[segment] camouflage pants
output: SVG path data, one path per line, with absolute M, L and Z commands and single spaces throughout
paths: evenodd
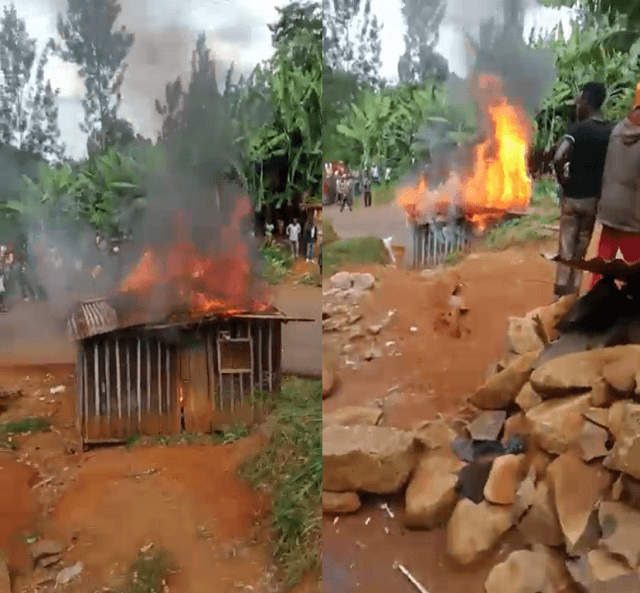
M 595 224 L 598 201 L 598 197 L 588 198 L 576 198 L 560 197 L 561 208 L 559 238 L 559 254 L 563 259 L 572 260 L 580 259 L 585 256 L 590 243 Z M 555 296 L 558 297 L 579 292 L 582 279 L 582 272 L 558 263 L 554 291 Z

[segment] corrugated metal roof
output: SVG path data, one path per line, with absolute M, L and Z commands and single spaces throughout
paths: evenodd
M 81 302 L 76 305 L 71 314 L 68 321 L 69 332 L 72 338 L 76 340 L 86 338 L 115 330 L 119 327 L 119 323 L 117 313 L 110 305 L 106 299 L 96 299 L 89 301 Z
M 79 303 L 74 307 L 68 321 L 69 334 L 73 340 L 80 340 L 121 329 L 125 329 L 131 327 L 144 326 L 150 329 L 158 329 L 175 326 L 188 325 L 227 316 L 218 314 L 214 314 L 189 317 L 173 322 L 159 320 L 155 322 L 140 323 L 125 319 L 120 319 L 116 310 L 106 299 L 96 299 Z M 289 318 L 281 311 L 275 307 L 271 307 L 269 311 L 263 312 L 249 312 L 232 316 L 233 318 L 260 319 L 271 319 L 284 322 L 293 321 L 314 321 L 313 319 L 303 318 Z

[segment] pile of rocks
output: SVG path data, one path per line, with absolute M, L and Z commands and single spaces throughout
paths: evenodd
M 475 412 L 465 421 L 447 422 L 443 419 L 421 425 L 411 432 L 378 426 L 376 411 L 347 410 L 326 418 L 323 430 L 323 508 L 327 513 L 354 512 L 360 507 L 359 493 L 392 494 L 404 490 L 405 506 L 402 520 L 407 527 L 426 529 L 446 526 L 448 556 L 458 564 L 470 565 L 494 548 L 507 532 L 515 528 L 528 545 L 493 568 L 485 584 L 486 593 L 551 593 L 577 591 L 627 593 L 640 591 L 640 461 L 640 355 L 639 345 L 618 346 L 565 355 L 536 365 L 542 351 L 557 338 L 557 327 L 576 301 L 568 297 L 552 305 L 509 320 L 509 352 L 505 360 L 495 366 L 486 382 L 468 398 Z
M 394 319 L 395 311 L 390 311 L 375 323 L 365 326 L 362 322 L 363 316 L 360 312 L 358 302 L 375 287 L 375 277 L 367 273 L 357 273 L 339 272 L 330 278 L 332 288 L 323 293 L 323 316 L 322 327 L 324 333 L 334 335 L 336 339 L 328 339 L 325 343 L 334 345 L 336 349 L 344 358 L 344 364 L 356 371 L 363 362 L 380 358 L 384 355 L 398 355 L 394 341 L 382 341 L 381 332 Z

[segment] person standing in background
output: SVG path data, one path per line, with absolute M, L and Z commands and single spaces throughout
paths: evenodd
M 602 83 L 590 82 L 584 86 L 575 103 L 577 110 L 577 122 L 571 126 L 559 145 L 554 160 L 554 168 L 561 187 L 560 206 L 559 255 L 566 260 L 576 260 L 584 257 L 590 243 L 595 223 L 598 204 L 602 187 L 602 181 L 609 140 L 613 127 L 612 123 L 605 121 L 600 110 L 606 98 L 606 88 Z M 554 289 L 554 299 L 579 292 L 583 273 L 562 264 L 558 264 Z
M 299 239 L 301 232 L 301 227 L 296 217 L 293 222 L 288 225 L 286 231 L 291 247 L 294 259 L 299 257 Z
M 371 185 L 368 175 L 365 173 L 363 185 L 364 189 L 364 207 L 370 207 L 372 202 L 372 198 Z
M 306 262 L 310 262 L 314 260 L 315 245 L 317 237 L 317 230 L 315 225 L 312 219 L 310 219 L 305 223 L 304 232 L 304 237 L 306 249 Z
M 623 120 L 614 127 L 608 146 L 603 177 L 602 196 L 598 205 L 597 220 L 603 225 L 596 257 L 606 259 L 614 259 L 619 248 L 625 260 L 630 263 L 640 261 L 640 171 L 638 167 L 640 162 L 640 84 L 636 90 L 632 109 Z M 591 275 L 590 290 L 600 279 L 599 275 Z

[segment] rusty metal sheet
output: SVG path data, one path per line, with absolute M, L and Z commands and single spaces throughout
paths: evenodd
M 632 275 L 640 273 L 640 262 L 633 262 L 629 263 L 622 259 L 615 259 L 607 260 L 600 258 L 595 258 L 588 260 L 583 259 L 575 260 L 568 260 L 563 258 L 558 255 L 543 254 L 540 255 L 549 261 L 563 264 L 576 269 L 604 276 L 612 276 L 618 279 L 623 280 Z
M 113 331 L 119 328 L 119 323 L 116 311 L 109 304 L 106 299 L 96 299 L 79 303 L 75 306 L 68 320 L 68 328 L 70 336 L 75 340 L 79 340 Z

